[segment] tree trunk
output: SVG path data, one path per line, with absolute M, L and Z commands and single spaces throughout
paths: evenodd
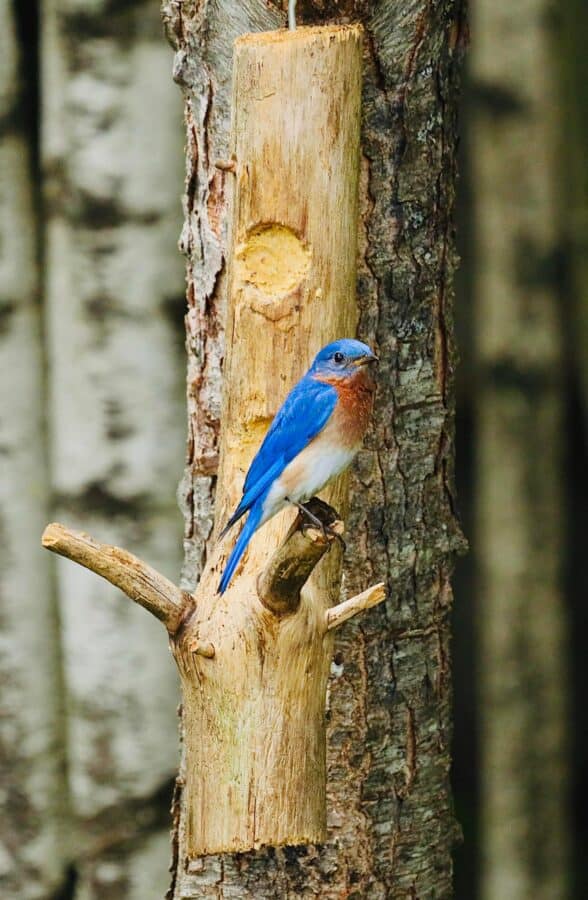
M 573 0 L 562 7 L 563 33 L 560 48 L 560 70 L 562 77 L 560 96 L 564 111 L 564 126 L 560 134 L 559 150 L 564 161 L 562 168 L 565 192 L 560 213 L 569 256 L 569 280 L 567 286 L 569 293 L 571 319 L 573 326 L 570 333 L 583 406 L 585 427 L 588 427 L 588 175 L 588 118 L 586 111 L 588 104 L 588 56 L 585 51 L 588 34 L 588 12 L 583 0 Z
M 46 209 L 45 282 L 50 378 L 49 417 L 53 484 L 59 516 L 141 551 L 171 576 L 179 569 L 180 520 L 173 500 L 185 445 L 182 415 L 183 272 L 175 249 L 180 223 L 179 193 L 182 176 L 181 104 L 170 78 L 171 55 L 161 37 L 161 23 L 153 3 L 98 0 L 97 4 L 44 0 L 42 7 L 42 148 Z M 163 894 L 168 853 L 166 799 L 177 758 L 177 678 L 156 625 L 134 608 L 121 608 L 113 588 L 80 571 L 57 567 L 68 706 L 68 764 L 74 816 L 71 853 L 82 867 L 76 897 L 143 899 L 159 886 Z M 149 833 L 149 854 L 141 844 Z
M 568 654 L 570 661 L 569 685 L 571 700 L 568 708 L 573 775 L 571 831 L 573 835 L 574 856 L 570 867 L 574 874 L 574 889 L 580 897 L 588 892 L 588 860 L 585 852 L 588 818 L 585 800 L 586 769 L 582 762 L 588 757 L 588 720 L 585 701 L 585 686 L 588 682 L 588 661 L 584 643 L 588 614 L 585 599 L 588 582 L 584 576 L 585 536 L 588 525 L 585 491 L 578 490 L 578 477 L 585 473 L 586 447 L 588 440 L 588 84 L 588 6 L 581 0 L 574 0 L 562 6 L 563 29 L 562 40 L 558 48 L 562 79 L 559 99 L 564 112 L 564 124 L 559 133 L 559 171 L 564 185 L 559 197 L 559 212 L 566 245 L 565 321 L 570 324 L 564 328 L 566 347 L 570 347 L 574 362 L 572 386 L 577 390 L 582 419 L 575 420 L 576 405 L 568 387 L 567 405 L 570 442 L 578 447 L 576 467 L 566 457 L 566 481 L 569 493 L 566 517 L 570 524 L 565 547 L 567 624 L 570 631 Z
M 0 454 L 1 462 L 0 493 L 0 680 L 2 687 L 2 711 L 0 719 L 0 772 L 2 819 L 0 842 L 0 890 L 4 896 L 32 900 L 49 896 L 61 880 L 65 855 L 62 829 L 67 807 L 63 763 L 63 732 L 58 623 L 49 561 L 38 548 L 38 535 L 48 511 L 47 449 L 44 438 L 43 355 L 40 328 L 37 213 L 33 185 L 31 137 L 25 133 L 26 99 L 21 83 L 21 64 L 12 0 L 0 0 Z
M 366 28 L 359 277 L 358 281 L 359 335 L 378 347 L 382 362 L 375 425 L 352 475 L 351 545 L 346 556 L 345 587 L 352 592 L 385 575 L 389 583 L 389 604 L 342 631 L 336 651 L 328 712 L 328 839 L 325 845 L 209 856 L 188 863 L 177 851 L 171 898 L 284 896 L 442 898 L 451 896 L 451 847 L 456 835 L 449 794 L 450 690 L 449 641 L 450 577 L 453 552 L 463 544 L 453 510 L 453 340 L 451 276 L 454 265 L 452 218 L 455 169 L 457 78 L 463 33 L 462 6 L 457 2 L 372 5 L 348 3 L 343 12 Z M 189 456 L 181 493 L 185 517 L 185 582 L 194 586 L 201 571 L 212 529 L 219 429 L 220 375 L 224 341 L 229 170 L 216 164 L 229 159 L 228 124 L 233 39 L 244 32 L 274 28 L 284 20 L 280 8 L 261 2 L 188 5 L 171 0 L 163 5 L 168 32 L 177 49 L 174 71 L 185 92 L 187 133 L 187 183 L 182 244 L 188 259 L 188 352 Z M 299 4 L 299 17 L 307 23 L 327 21 L 335 6 Z M 174 807 L 177 823 L 186 797 L 181 774 Z
M 539 0 L 520 5 L 492 0 L 477 0 L 475 26 L 476 42 L 472 55 L 473 89 L 478 112 L 472 130 L 473 183 L 477 223 L 476 336 L 479 376 L 477 395 L 478 436 L 476 545 L 478 549 L 481 587 L 479 616 L 482 818 L 483 900 L 553 900 L 567 896 L 568 840 L 566 776 L 564 615 L 561 591 L 563 531 L 563 362 L 556 261 L 560 236 L 557 227 L 557 89 L 553 34 L 549 34 L 549 4 Z

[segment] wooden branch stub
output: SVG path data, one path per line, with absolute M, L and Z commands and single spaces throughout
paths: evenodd
M 339 534 L 343 533 L 344 527 L 335 510 L 319 498 L 313 498 L 305 505 L 332 533 L 324 533 L 316 526 L 308 521 L 302 513 L 298 515 L 282 544 L 273 555 L 258 579 L 258 594 L 263 605 L 277 616 L 295 612 L 300 605 L 300 592 L 317 564 Z
M 363 611 L 367 610 L 385 600 L 386 594 L 384 582 L 371 587 L 357 595 L 327 610 L 326 615 L 326 625 L 327 631 L 334 629 L 352 617 Z
M 228 160 L 221 160 L 223 159 L 216 160 L 214 164 L 216 169 L 234 174 L 236 173 L 236 159 L 234 155 Z
M 164 624 L 170 634 L 174 634 L 194 607 L 193 597 L 179 588 L 151 567 L 130 553 L 115 546 L 100 543 L 84 532 L 71 530 L 58 523 L 52 523 L 46 527 L 42 537 L 42 546 L 81 565 L 104 578 L 125 593 L 129 598 L 149 611 Z
M 215 650 L 214 645 L 210 642 L 206 642 L 196 639 L 189 644 L 189 650 L 193 653 L 208 659 L 213 659 L 215 656 Z

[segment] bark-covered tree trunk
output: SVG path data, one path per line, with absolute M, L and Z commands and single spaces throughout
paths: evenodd
M 47 455 L 43 424 L 44 405 L 43 360 L 40 327 L 37 210 L 34 192 L 30 135 L 25 134 L 25 95 L 21 88 L 21 71 L 25 69 L 20 58 L 12 0 L 0 0 L 0 626 L 0 679 L 2 695 L 0 721 L 0 895 L 32 900 L 49 896 L 61 880 L 65 855 L 63 825 L 67 806 L 63 762 L 62 696 L 59 665 L 59 639 L 55 598 L 50 572 L 50 562 L 38 547 L 38 534 L 46 519 L 49 501 Z
M 335 656 L 328 712 L 328 843 L 323 846 L 208 857 L 187 866 L 181 852 L 176 854 L 170 898 L 328 896 L 445 898 L 451 895 L 451 847 L 456 835 L 448 784 L 451 729 L 449 636 L 450 578 L 453 554 L 463 544 L 453 507 L 453 338 L 451 277 L 454 266 L 452 219 L 455 173 L 457 78 L 464 31 L 462 3 L 450 0 L 432 5 L 415 0 L 397 4 L 299 4 L 299 20 L 315 24 L 336 14 L 361 23 L 366 28 L 358 296 L 361 337 L 376 345 L 382 360 L 374 428 L 354 470 L 345 585 L 349 593 L 386 576 L 389 586 L 389 604 L 342 632 Z M 282 9 L 262 1 L 189 4 L 167 0 L 163 10 L 169 36 L 176 48 L 175 77 L 183 86 L 186 105 L 187 144 L 186 219 L 181 241 L 188 260 L 188 355 L 189 455 L 181 492 L 185 518 L 185 584 L 193 586 L 201 570 L 211 531 L 217 461 L 226 270 L 228 170 L 215 164 L 228 158 L 232 40 L 243 32 L 277 27 L 285 21 Z M 176 795 L 176 819 L 182 806 L 181 775 Z
M 49 417 L 53 482 L 58 515 L 141 552 L 172 576 L 179 567 L 180 520 L 174 498 L 184 447 L 182 403 L 182 346 L 183 274 L 176 247 L 180 219 L 179 197 L 182 174 L 181 103 L 170 77 L 172 56 L 162 37 L 158 8 L 149 2 L 45 0 L 42 5 L 42 148 L 46 214 L 45 287 L 50 385 Z M 113 589 L 82 571 L 57 569 L 67 694 L 68 767 L 74 817 L 71 855 L 81 863 L 76 898 L 106 897 L 141 900 L 165 890 L 168 850 L 166 796 L 177 762 L 177 682 L 172 662 L 155 624 L 132 606 L 122 608 Z
M 520 5 L 492 0 L 476 0 L 472 68 L 476 115 L 472 130 L 472 159 L 477 237 L 476 277 L 477 429 L 476 545 L 480 571 L 480 605 L 479 609 L 481 758 L 482 892 L 483 900 L 554 900 L 567 896 L 568 850 L 564 616 L 561 579 L 563 544 L 563 359 L 558 287 L 558 144 L 556 44 L 549 3 L 537 0 Z

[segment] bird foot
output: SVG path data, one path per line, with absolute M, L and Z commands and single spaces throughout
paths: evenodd
M 324 535 L 330 535 L 337 540 L 340 544 L 343 552 L 346 552 L 347 547 L 346 543 L 343 537 L 329 525 L 323 525 L 322 530 Z
M 342 535 L 329 525 L 325 523 L 306 506 L 300 502 L 286 498 L 290 502 L 297 507 L 302 514 L 304 516 L 321 531 L 325 540 L 329 536 L 339 541 L 344 552 L 346 551 L 347 547 Z

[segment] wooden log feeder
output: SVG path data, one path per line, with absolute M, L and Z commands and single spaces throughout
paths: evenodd
M 233 102 L 233 157 L 222 164 L 231 170 L 234 190 L 228 259 L 228 298 L 224 393 L 214 534 L 208 559 L 194 595 L 185 593 L 131 555 L 54 524 L 45 529 L 43 546 L 86 566 L 112 582 L 165 623 L 181 677 L 183 699 L 185 816 L 180 828 L 183 857 L 188 860 L 209 853 L 243 851 L 263 846 L 323 842 L 326 837 L 326 761 L 325 702 L 334 627 L 385 598 L 382 584 L 350 599 L 340 602 L 341 548 L 335 537 L 344 528 L 333 508 L 345 513 L 346 481 L 343 476 L 324 493 L 329 503 L 313 501 L 314 513 L 332 528 L 326 534 L 306 522 L 290 507 L 257 531 L 225 595 L 217 594 L 219 577 L 236 535 L 232 532 L 220 542 L 215 538 L 240 498 L 245 473 L 286 393 L 303 373 L 320 347 L 335 338 L 354 335 L 358 319 L 355 298 L 362 33 L 357 26 L 331 26 L 245 35 L 235 43 Z

